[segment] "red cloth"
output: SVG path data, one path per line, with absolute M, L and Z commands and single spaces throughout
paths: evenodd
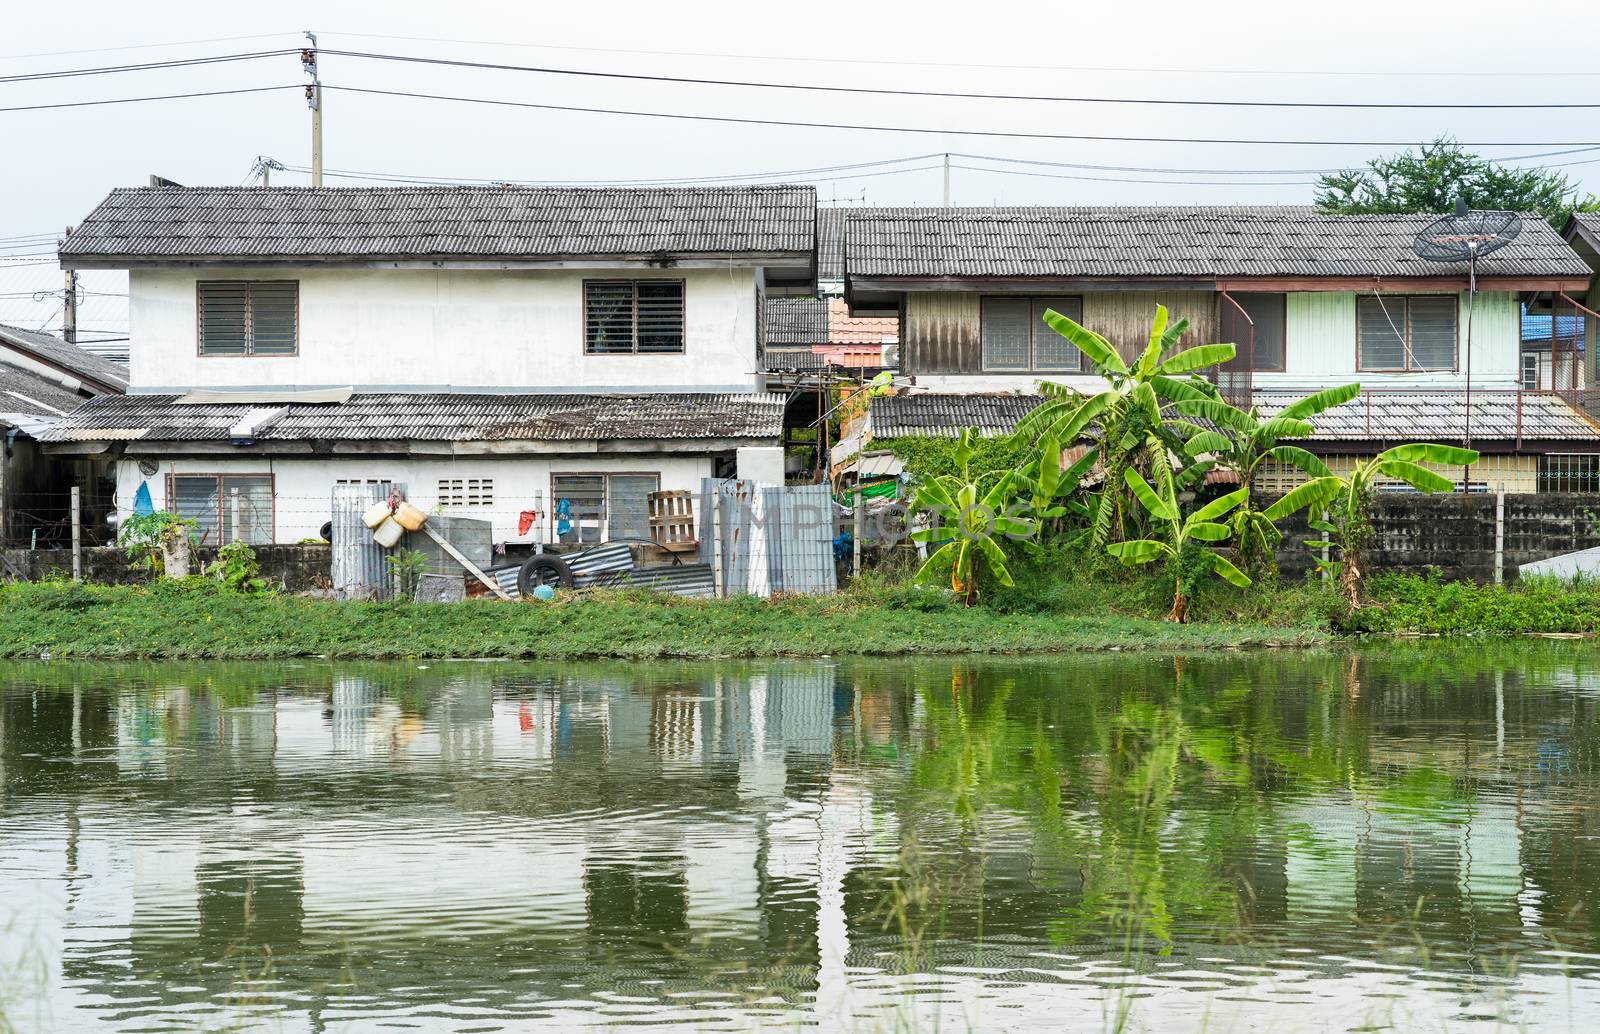
M 519 536 L 527 535 L 538 515 L 537 510 L 525 510 L 520 512 L 519 516 L 518 531 Z

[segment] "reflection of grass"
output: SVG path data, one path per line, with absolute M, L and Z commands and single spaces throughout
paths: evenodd
M 44 1030 L 50 1009 L 47 997 L 49 982 L 50 963 L 37 930 L 20 931 L 17 913 L 11 913 L 0 927 L 0 944 L 6 945 L 7 957 L 0 958 L 0 1034 L 20 1034 L 28 1030 Z M 10 951 L 15 946 L 22 946 L 13 956 Z M 24 1026 L 25 1016 L 29 1022 Z

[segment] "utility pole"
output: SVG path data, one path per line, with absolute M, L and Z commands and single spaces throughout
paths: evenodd
M 317 39 L 315 34 L 309 31 L 304 34 L 310 42 L 310 46 L 302 50 L 301 60 L 306 73 L 312 80 L 305 88 L 305 97 L 311 113 L 312 145 L 312 187 L 322 187 L 323 152 L 322 147 L 322 96 L 318 71 Z
M 70 344 L 77 344 L 77 292 L 78 280 L 76 270 L 64 270 L 63 315 L 63 339 Z M 67 226 L 65 236 L 70 237 L 73 227 Z
M 951 203 L 950 196 L 950 155 L 947 151 L 943 156 L 943 207 L 949 208 Z

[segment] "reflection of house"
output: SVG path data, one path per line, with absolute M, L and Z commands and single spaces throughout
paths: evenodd
M 969 405 L 948 395 L 1029 394 L 1042 379 L 1093 392 L 1105 384 L 1078 351 L 1042 321 L 1047 308 L 1067 315 L 1107 338 L 1126 359 L 1143 351 L 1157 304 L 1190 322 L 1182 345 L 1229 341 L 1239 345 L 1238 358 L 1212 375 L 1225 398 L 1271 410 L 1286 398 L 1358 380 L 1364 395 L 1325 416 L 1307 447 L 1340 462 L 1422 436 L 1458 444 L 1468 435 L 1469 376 L 1471 441 L 1486 457 L 1473 474 L 1474 482 L 1504 482 L 1509 490 L 1534 490 L 1548 470 L 1600 457 L 1600 434 L 1570 394 L 1536 396 L 1521 391 L 1521 304 L 1547 308 L 1588 292 L 1590 269 L 1547 224 L 1529 218 L 1516 242 L 1480 260 L 1469 357 L 1465 340 L 1467 270 L 1425 261 L 1411 253 L 1412 238 L 1433 216 L 1335 216 L 1302 207 L 1088 208 L 869 210 L 845 214 L 841 266 L 852 314 L 897 316 L 901 322 L 900 373 L 916 385 L 903 401 L 875 400 L 868 422 L 891 407 L 896 425 L 935 428 L 943 414 L 960 414 Z
M 114 191 L 60 247 L 65 267 L 128 269 L 132 333 L 130 394 L 113 401 L 92 401 L 49 435 L 53 452 L 113 458 L 122 511 L 146 485 L 155 503 L 198 521 L 202 531 L 230 538 L 234 492 L 244 503 L 239 532 L 251 541 L 294 541 L 317 534 L 329 515 L 331 487 L 342 480 L 404 482 L 417 504 L 492 521 L 495 541 L 531 541 L 542 525 L 522 524 L 520 515 L 566 499 L 572 522 L 618 537 L 649 538 L 647 496 L 657 490 L 697 489 L 703 477 L 734 473 L 740 448 L 777 448 L 784 400 L 764 391 L 759 330 L 764 299 L 771 294 L 813 294 L 815 193 L 805 186 L 659 189 L 468 188 L 152 188 Z
M 108 505 L 101 481 L 107 465 L 91 460 L 43 454 L 37 442 L 43 433 L 90 397 L 121 394 L 127 387 L 126 371 L 114 364 L 50 334 L 0 324 L 0 431 L 4 432 L 3 460 L 0 464 L 0 540 L 9 545 L 45 544 L 62 546 L 70 542 L 69 492 L 74 485 L 82 489 L 85 524 L 92 526 L 102 521 Z

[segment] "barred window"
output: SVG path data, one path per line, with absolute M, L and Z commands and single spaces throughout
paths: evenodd
M 298 281 L 201 281 L 197 283 L 199 340 L 199 354 L 205 356 L 291 356 L 297 354 L 298 308 Z
M 438 480 L 438 492 L 437 497 L 439 504 L 446 506 L 464 506 L 469 507 L 492 506 L 494 502 L 494 483 L 492 478 L 449 478 Z
M 585 351 L 589 354 L 663 354 L 684 352 L 685 284 L 678 280 L 639 280 L 635 281 L 585 281 L 584 286 L 584 321 Z
M 620 474 L 559 474 L 551 476 L 552 497 L 556 502 L 558 516 L 562 511 L 561 503 L 565 502 L 567 529 L 563 532 L 557 524 L 558 536 L 562 542 L 586 543 L 619 538 L 649 539 L 649 495 L 659 489 L 659 477 L 654 474 Z
M 1418 372 L 1449 372 L 1455 369 L 1456 362 L 1458 298 L 1453 295 L 1433 296 L 1367 296 L 1359 299 L 1357 315 L 1358 347 L 1358 369 L 1365 371 Z
M 213 546 L 224 544 L 235 539 L 233 520 L 236 498 L 239 521 L 238 538 L 250 544 L 271 543 L 274 535 L 274 480 L 271 474 L 232 475 L 202 474 L 175 474 L 168 477 L 169 507 L 180 516 L 195 521 L 195 532 L 202 545 Z
M 1053 310 L 1078 322 L 1082 321 L 1082 299 L 1075 297 L 1037 297 L 991 296 L 981 300 L 982 368 L 988 372 L 1092 372 L 1092 367 L 1075 346 L 1043 321 L 1046 310 Z

